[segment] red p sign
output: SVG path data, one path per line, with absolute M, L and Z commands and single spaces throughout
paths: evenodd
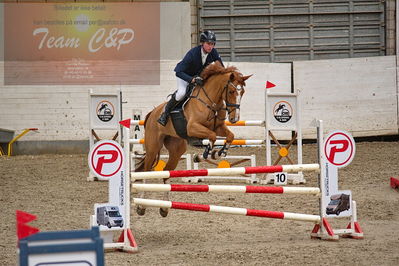
M 96 172 L 97 172 L 101 173 L 104 164 L 107 164 L 112 163 L 116 161 L 118 157 L 118 152 L 114 150 L 99 150 L 97 153 L 97 155 L 110 155 L 110 156 L 107 160 L 106 156 L 99 157 L 97 161 L 97 164 L 95 168 Z
M 111 177 L 117 173 L 121 169 L 123 162 L 123 154 L 122 149 L 118 143 L 114 141 L 105 140 L 96 143 L 90 152 L 89 157 L 89 166 L 92 171 L 96 176 L 105 177 Z
M 343 167 L 348 165 L 352 160 L 354 156 L 355 152 L 355 144 L 354 140 L 350 134 L 346 132 L 342 131 L 334 131 L 328 135 L 324 144 L 324 152 L 327 159 L 330 163 L 338 167 Z

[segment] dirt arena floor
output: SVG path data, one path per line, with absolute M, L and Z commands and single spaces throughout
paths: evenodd
M 349 166 L 340 170 L 339 188 L 352 190 L 353 198 L 357 201 L 359 222 L 365 234 L 364 240 L 342 239 L 333 242 L 310 239 L 312 223 L 262 218 L 171 210 L 167 218 L 162 218 L 156 208 L 148 209 L 145 216 L 139 217 L 132 206 L 132 226 L 139 248 L 139 253 L 133 254 L 118 252 L 106 252 L 105 257 L 106 265 L 399 265 L 399 192 L 389 187 L 389 176 L 399 176 L 399 142 L 361 142 L 357 144 L 355 160 Z M 22 210 L 37 215 L 38 219 L 30 224 L 44 231 L 87 229 L 89 225 L 89 217 L 93 211 L 93 204 L 108 201 L 108 184 L 104 182 L 89 182 L 85 180 L 88 173 L 87 155 L 44 155 L 42 156 L 30 156 L 0 157 L 1 184 L 0 189 L 0 202 L 3 210 L 0 219 L 0 265 L 16 265 L 17 260 L 15 214 L 15 210 Z M 174 193 L 171 199 L 177 201 L 269 210 L 318 214 L 317 198 L 313 196 L 238 194 Z M 258 165 L 264 164 L 264 151 L 259 148 L 232 149 L 230 154 L 256 154 Z M 316 144 L 306 144 L 304 148 L 304 163 L 316 163 Z M 349 220 L 345 218 L 332 220 L 333 228 L 344 228 Z M 315 174 L 306 174 L 307 186 L 318 186 Z M 162 195 L 152 194 L 151 198 L 162 198 Z

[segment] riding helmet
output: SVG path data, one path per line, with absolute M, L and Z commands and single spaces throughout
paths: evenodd
M 207 42 L 216 43 L 216 36 L 214 32 L 210 31 L 205 31 L 201 33 L 200 37 L 200 41 L 201 43 L 203 42 Z

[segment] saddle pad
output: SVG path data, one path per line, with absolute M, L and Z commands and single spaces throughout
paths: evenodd
M 171 112 L 170 115 L 174 128 L 177 134 L 182 138 L 186 139 L 188 138 L 187 131 L 187 122 L 186 120 L 182 109 L 178 109 Z
M 185 118 L 183 109 L 177 109 L 179 110 L 175 110 L 170 113 L 170 117 L 172 121 L 175 130 L 179 137 L 180 137 L 187 140 L 189 145 L 196 146 L 202 146 L 202 140 L 198 138 L 193 137 L 189 137 L 187 134 L 187 122 Z

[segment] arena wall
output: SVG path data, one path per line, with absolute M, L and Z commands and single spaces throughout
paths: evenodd
M 312 134 L 308 126 L 313 118 L 325 120 L 325 126 L 327 130 L 339 128 L 349 131 L 356 137 L 398 134 L 398 93 L 396 71 L 396 56 L 383 56 L 379 57 L 360 58 L 333 60 L 322 60 L 294 62 L 294 83 L 296 88 L 301 89 L 303 98 L 303 115 L 302 120 L 304 128 L 303 132 L 305 137 Z
M 254 74 L 247 82 L 246 94 L 242 102 L 242 120 L 264 120 L 264 94 L 265 82 L 269 80 L 277 85 L 271 92 L 290 92 L 292 84 L 301 91 L 302 101 L 302 125 L 304 138 L 314 138 L 314 131 L 310 125 L 311 121 L 316 118 L 325 120 L 325 130 L 341 129 L 349 131 L 356 137 L 398 134 L 398 91 L 396 85 L 396 61 L 395 56 L 313 61 L 293 62 L 294 77 L 291 81 L 291 64 L 227 62 L 227 65 L 235 65 L 245 74 Z M 24 151 L 22 144 L 35 143 L 32 147 L 40 150 L 40 146 L 47 146 L 47 149 L 60 151 L 64 149 L 70 152 L 75 145 L 81 149 L 86 149 L 88 136 L 88 90 L 92 89 L 96 92 L 112 92 L 121 89 L 123 94 L 123 118 L 132 117 L 132 109 L 142 110 L 143 115 L 165 99 L 175 89 L 175 78 L 173 70 L 178 60 L 161 60 L 161 85 L 155 86 L 2 86 L 0 94 L 2 100 L 0 121 L 1 128 L 11 129 L 20 132 L 23 128 L 39 127 L 39 133 L 30 133 L 21 140 L 17 147 Z M 263 137 L 264 132 L 261 128 L 252 127 L 248 128 L 235 128 L 236 135 L 240 138 L 258 139 Z M 111 137 L 105 134 L 101 137 Z

